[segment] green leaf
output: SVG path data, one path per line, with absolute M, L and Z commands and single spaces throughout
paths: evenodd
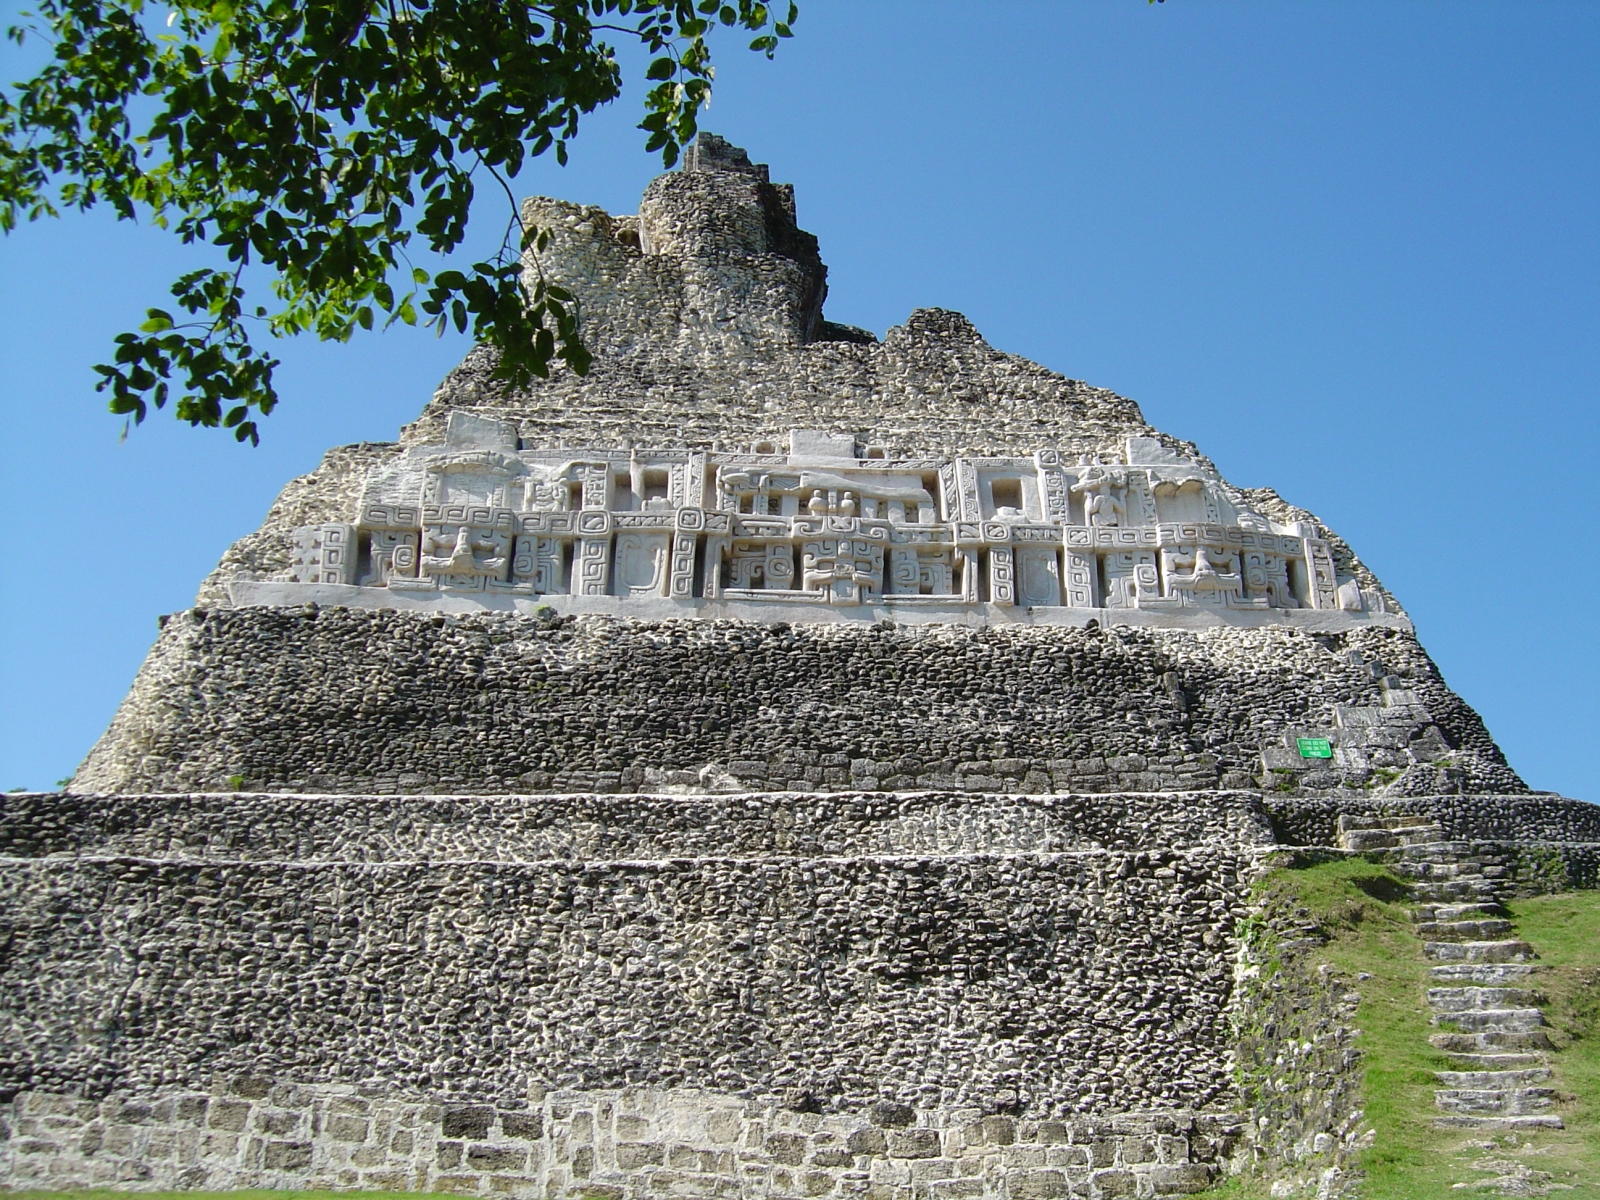
M 419 0 L 396 9 L 359 0 L 171 0 L 172 25 L 154 22 L 144 0 L 42 0 L 35 22 L 52 52 L 33 77 L 0 91 L 0 228 L 105 202 L 122 219 L 146 219 L 193 245 L 210 246 L 214 265 L 181 275 L 170 290 L 185 321 L 151 308 L 139 330 L 114 337 L 112 362 L 94 368 L 112 411 L 142 420 L 152 403 L 197 426 L 232 428 L 240 441 L 258 441 L 258 419 L 277 407 L 273 360 L 252 346 L 248 324 L 262 322 L 273 335 L 347 340 L 355 329 L 400 321 L 467 330 L 497 350 L 499 378 L 524 387 L 559 360 L 581 374 L 591 363 L 578 332 L 576 300 L 553 288 L 530 304 L 515 257 L 530 241 L 505 241 L 492 261 L 431 274 L 405 258 L 418 246 L 447 255 L 463 244 L 476 211 L 475 168 L 513 179 L 530 159 L 550 151 L 565 165 L 582 118 L 621 95 L 624 59 L 596 36 L 603 16 L 626 16 L 649 60 L 641 125 L 647 151 L 674 165 L 710 92 L 709 34 L 714 25 L 740 25 L 754 35 L 751 47 L 769 55 L 789 26 L 751 0 L 591 0 L 542 8 L 516 3 Z M 273 305 L 246 296 L 239 271 L 264 272 Z M 395 297 L 392 271 L 406 271 L 419 293 Z M 540 230 L 530 244 L 546 249 L 549 232 Z

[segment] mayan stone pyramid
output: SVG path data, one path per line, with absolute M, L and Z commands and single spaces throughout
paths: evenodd
M 482 350 L 468 355 L 396 443 L 343 446 L 285 489 L 259 530 L 230 549 L 190 610 L 168 618 L 129 695 L 65 793 L 0 800 L 1 1182 L 13 1186 L 397 1188 L 605 1200 L 652 1196 L 1089 1197 L 1202 1191 L 1239 1165 L 1327 1163 L 1353 1135 L 1353 1063 L 1340 985 L 1308 982 L 1295 1011 L 1322 1014 L 1315 1031 L 1261 1019 L 1242 932 L 1252 875 L 1281 847 L 1396 846 L 1408 820 L 1481 851 L 1508 880 L 1530 862 L 1593 873 L 1575 844 L 1600 842 L 1590 806 L 1530 792 L 1418 643 L 1403 608 L 1334 532 L 1272 491 L 1232 486 L 1196 448 L 1148 426 L 1134 402 L 992 348 L 959 313 L 920 309 L 882 338 L 825 319 L 826 271 L 786 184 L 709 134 L 625 216 L 540 197 L 525 216 L 554 234 L 540 268 L 579 295 L 594 370 L 506 395 Z M 1241 1090 L 1253 1062 L 1273 1086 Z

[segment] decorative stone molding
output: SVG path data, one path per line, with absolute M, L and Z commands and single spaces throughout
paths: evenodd
M 1172 454 L 1151 437 L 1129 436 L 1119 463 L 1084 453 L 1072 464 L 1047 447 L 1028 457 L 890 458 L 849 434 L 791 429 L 787 454 L 760 440 L 747 451 L 660 449 L 523 450 L 513 424 L 453 412 L 444 443 L 419 446 L 368 473 L 353 522 L 298 529 L 287 584 L 356 586 L 355 606 L 432 606 L 451 599 L 495 607 L 495 598 L 623 599 L 620 613 L 649 600 L 679 602 L 689 615 L 717 616 L 774 606 L 798 610 L 784 620 L 828 619 L 827 609 L 957 612 L 1060 609 L 1176 618 L 1201 614 L 1284 622 L 1294 613 L 1388 616 L 1382 595 L 1338 576 L 1328 544 L 1302 523 L 1283 525 L 1236 503 L 1209 466 Z M 314 598 L 296 590 L 245 588 L 236 597 L 243 603 L 295 603 Z

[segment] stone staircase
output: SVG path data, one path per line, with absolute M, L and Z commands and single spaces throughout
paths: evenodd
M 1443 1027 L 1429 1041 L 1451 1058 L 1454 1069 L 1435 1072 L 1441 1086 L 1434 1093 L 1440 1127 L 1497 1131 L 1563 1127 L 1561 1117 L 1550 1111 L 1555 1098 L 1547 1056 L 1551 1046 L 1534 977 L 1540 969 L 1531 946 L 1513 937 L 1513 925 L 1496 899 L 1496 882 L 1503 869 L 1473 855 L 1470 844 L 1446 840 L 1442 827 L 1423 816 L 1340 817 L 1340 847 L 1357 851 L 1382 851 L 1396 873 L 1415 881 L 1413 917 L 1431 965 L 1426 999 L 1434 1024 Z

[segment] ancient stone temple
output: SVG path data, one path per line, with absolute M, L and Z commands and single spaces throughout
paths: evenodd
M 1255 1039 L 1242 930 L 1252 876 L 1282 846 L 1329 846 L 1398 819 L 1433 821 L 1512 879 L 1530 863 L 1592 879 L 1600 830 L 1590 806 L 1530 792 L 1419 645 L 1402 607 L 1331 529 L 1269 490 L 1232 486 L 1196 448 L 1148 426 L 1133 402 L 994 349 L 957 313 L 920 309 L 882 338 L 825 319 L 826 271 L 788 187 L 722 140 L 703 136 L 682 170 L 655 179 L 634 216 L 535 198 L 525 216 L 554 234 L 539 266 L 579 295 L 595 368 L 506 395 L 478 350 L 450 375 L 398 442 L 340 447 L 284 494 L 161 633 L 125 702 L 65 793 L 0 798 L 1 1181 L 11 1186 L 354 1187 L 620 1200 L 647 1196 L 1090 1197 L 1198 1192 L 1245 1165 L 1320 1171 L 1360 1133 L 1342 989 L 1305 1000 L 1328 1019 L 1302 1047 L 1288 1030 Z M 1247 1096 L 1238 1080 L 1258 1058 L 1274 1086 Z

